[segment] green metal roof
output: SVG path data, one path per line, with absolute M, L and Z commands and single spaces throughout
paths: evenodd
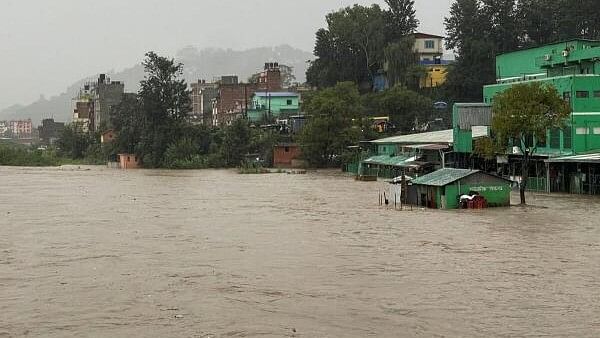
M 592 153 L 588 154 L 560 157 L 551 159 L 545 161 L 551 163 L 593 163 L 597 164 L 600 163 L 600 153 Z
M 418 185 L 436 186 L 439 187 L 447 185 L 464 178 L 480 172 L 479 170 L 449 168 L 445 168 L 412 180 L 412 183 Z
M 381 155 L 377 156 L 374 156 L 367 159 L 362 162 L 368 164 L 373 164 L 390 166 L 403 167 L 412 165 L 415 160 L 416 160 L 414 156 L 398 156 Z
M 454 144 L 454 131 L 451 129 L 439 131 L 395 136 L 373 141 L 371 142 L 375 144 Z M 472 129 L 472 135 L 474 139 L 486 136 L 488 136 L 488 128 L 483 126 L 474 126 Z

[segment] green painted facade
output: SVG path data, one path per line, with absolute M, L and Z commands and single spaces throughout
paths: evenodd
M 300 110 L 300 98 L 298 93 L 257 93 L 252 98 L 252 108 L 248 112 L 248 119 L 253 122 L 258 122 L 268 117 L 273 118 L 277 118 L 291 114 L 297 114 Z
M 378 144 L 377 149 L 377 154 L 380 155 L 384 155 L 395 156 L 398 152 L 398 146 L 395 144 L 392 143 L 388 144 Z
M 473 150 L 473 145 L 474 145 L 472 128 L 465 129 L 461 129 L 459 125 L 459 117 L 461 110 L 466 109 L 480 109 L 484 108 L 491 109 L 490 105 L 486 103 L 456 103 L 453 107 L 453 141 L 454 139 L 453 147 L 453 151 L 459 153 L 471 153 Z M 486 134 L 489 135 L 489 127 Z
M 492 105 L 495 96 L 517 83 L 540 82 L 554 86 L 562 97 L 570 103 L 572 110 L 571 118 L 567 121 L 567 127 L 562 130 L 548 130 L 545 142 L 538 142 L 538 155 L 556 156 L 585 153 L 600 150 L 600 41 L 578 40 L 573 40 L 499 55 L 496 60 L 498 83 L 490 85 L 484 87 L 484 102 Z M 464 148 L 469 148 L 469 144 L 465 144 Z M 461 130 L 454 131 L 460 134 Z
M 532 79 L 535 77 L 546 77 L 546 75 L 555 76 L 556 74 L 565 75 L 564 71 L 573 71 L 578 68 L 579 60 L 586 60 L 586 56 L 591 55 L 590 59 L 598 56 L 596 48 L 600 46 L 600 41 L 580 40 L 573 40 L 541 46 L 498 55 L 496 59 L 496 71 L 497 79 L 501 81 L 517 81 L 525 79 Z M 568 56 L 565 58 L 562 53 L 568 48 L 569 50 Z M 564 69 L 565 61 L 573 63 Z M 548 68 L 554 68 L 548 75 L 547 73 Z M 595 74 L 600 74 L 600 72 L 595 72 Z
M 567 123 L 567 127 L 562 130 L 548 130 L 545 144 L 539 144 L 538 154 L 561 155 L 576 153 L 584 153 L 600 149 L 600 75 L 571 75 L 567 76 L 554 77 L 538 80 L 524 81 L 525 83 L 535 81 L 545 83 L 554 86 L 565 99 L 570 100 L 572 111 L 571 117 Z M 513 84 L 498 84 L 484 87 L 484 102 L 493 104 L 493 98 L 499 93 L 511 87 Z
M 473 191 L 477 192 L 486 199 L 488 206 L 495 207 L 510 206 L 511 186 L 511 182 L 501 178 L 478 171 L 459 169 L 446 168 L 416 179 L 412 183 L 415 187 L 417 195 L 422 205 L 424 196 L 428 206 L 440 209 L 458 209 L 460 196 L 468 194 Z

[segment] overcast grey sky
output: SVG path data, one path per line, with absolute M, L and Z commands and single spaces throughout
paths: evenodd
M 384 0 L 117 0 L 1 0 L 0 8 L 0 108 L 17 103 L 28 104 L 42 95 L 50 96 L 60 93 L 70 84 L 89 75 L 110 70 L 120 70 L 140 62 L 145 52 L 151 50 L 173 56 L 181 47 L 192 45 L 199 47 L 220 47 L 238 49 L 285 44 L 312 52 L 315 31 L 325 25 L 324 18 L 327 13 L 342 7 L 356 3 L 365 4 L 377 3 L 384 5 Z M 416 0 L 418 16 L 421 22 L 421 31 L 439 34 L 443 33 L 443 18 L 447 13 L 451 0 Z

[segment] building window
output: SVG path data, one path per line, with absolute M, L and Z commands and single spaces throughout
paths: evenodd
M 579 98 L 588 98 L 589 96 L 589 92 L 587 91 L 576 91 L 576 97 Z
M 572 142 L 573 136 L 572 138 L 573 130 L 571 126 L 569 126 L 564 129 L 563 130 L 563 149 L 571 149 L 572 147 Z
M 576 135 L 588 135 L 589 133 L 589 128 L 585 127 L 578 127 L 580 128 L 576 128 Z
M 550 148 L 555 149 L 560 149 L 560 143 L 561 133 L 560 129 L 556 128 L 557 129 L 551 129 L 550 132 Z
M 600 127 L 594 127 L 593 130 L 593 134 L 596 135 L 600 135 Z
M 291 100 L 287 100 L 287 104 L 288 106 L 292 105 L 293 101 Z
M 563 92 L 563 99 L 568 103 L 572 102 L 571 101 L 571 92 Z
M 426 40 L 425 43 L 425 48 L 428 49 L 434 49 L 435 47 L 435 41 L 433 40 Z
M 594 97 L 596 98 L 600 98 L 600 90 L 596 90 L 598 91 L 594 91 Z
M 284 150 L 286 153 L 290 151 L 290 148 L 286 146 L 284 149 Z

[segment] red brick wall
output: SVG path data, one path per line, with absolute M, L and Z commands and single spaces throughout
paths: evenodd
M 289 167 L 292 165 L 292 161 L 300 158 L 301 152 L 300 147 L 296 145 L 291 145 L 287 146 L 274 146 L 274 154 L 273 161 L 275 167 Z
M 118 154 L 119 158 L 120 166 L 121 169 L 137 169 L 141 168 L 141 160 L 134 154 Z

